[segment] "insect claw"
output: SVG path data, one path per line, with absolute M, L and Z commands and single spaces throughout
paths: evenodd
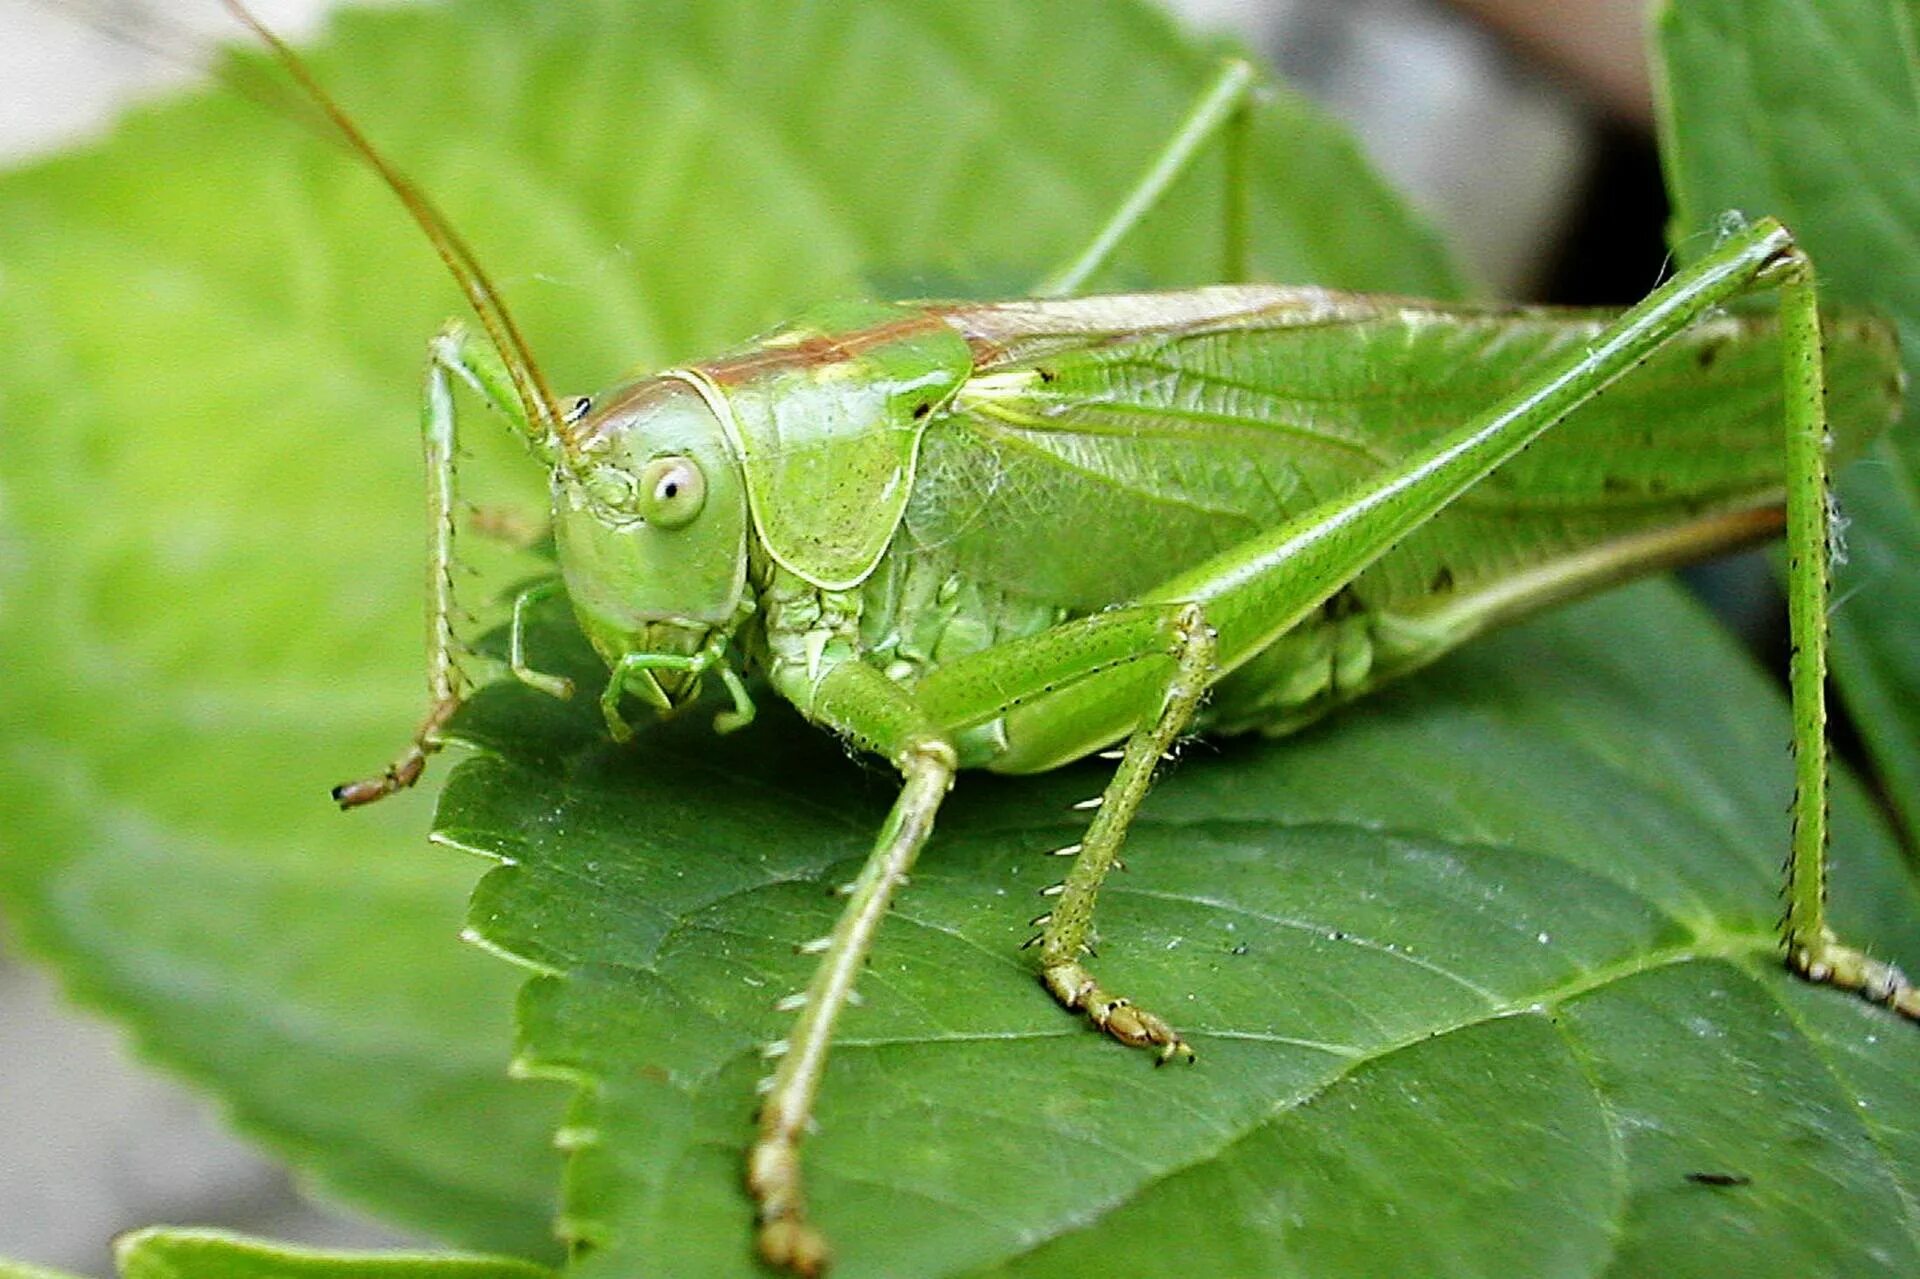
M 808 1002 L 808 996 L 806 992 L 796 992 L 780 999 L 773 1005 L 776 1012 L 793 1012 L 805 1007 Z
M 410 787 L 415 784 L 423 772 L 425 764 L 425 750 L 417 747 L 399 762 L 390 766 L 380 776 L 339 785 L 331 789 L 331 796 L 343 811 L 366 805 Z
M 759 1226 L 758 1249 L 762 1260 L 782 1273 L 788 1273 L 808 1279 L 824 1274 L 830 1263 L 830 1253 L 823 1235 L 799 1218 L 798 1213 L 768 1218 Z
M 344 810 L 366 805 L 394 792 L 398 788 L 393 785 L 390 774 L 376 779 L 361 780 L 334 786 L 330 792 L 331 798 Z

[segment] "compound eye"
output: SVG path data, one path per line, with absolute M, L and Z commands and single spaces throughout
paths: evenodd
M 654 459 L 646 465 L 640 477 L 638 506 L 641 516 L 647 523 L 665 529 L 678 529 L 688 524 L 701 512 L 706 496 L 706 483 L 704 475 L 697 463 L 687 457 L 671 456 Z

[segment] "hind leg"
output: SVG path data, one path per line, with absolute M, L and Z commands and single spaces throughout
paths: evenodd
M 1222 282 L 1241 282 L 1247 278 L 1247 198 L 1245 178 L 1245 147 L 1250 103 L 1259 83 L 1253 66 L 1240 59 L 1227 60 L 1176 131 L 1090 243 L 1076 257 L 1038 284 L 1032 294 L 1037 297 L 1062 297 L 1078 292 L 1191 165 L 1201 148 L 1217 134 L 1224 134 L 1226 149 Z

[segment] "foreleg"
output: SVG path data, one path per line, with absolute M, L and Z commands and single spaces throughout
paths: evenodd
M 454 598 L 457 428 L 451 381 L 456 377 L 474 387 L 487 401 L 527 432 L 523 410 L 502 382 L 498 358 L 455 323 L 430 342 L 422 409 L 423 442 L 426 468 L 429 551 L 427 603 L 429 707 L 405 750 L 378 775 L 334 787 L 332 796 L 344 810 L 365 805 L 412 786 L 422 774 L 428 756 L 440 748 L 440 733 L 466 696 L 467 681 L 459 666 L 460 644 L 453 621 L 459 610 Z
M 807 1221 L 800 1154 L 837 1019 L 850 1002 L 881 923 L 932 830 L 935 815 L 952 783 L 957 765 L 954 748 L 921 714 L 906 692 L 882 674 L 856 661 L 848 661 L 815 681 L 776 667 L 774 681 L 809 718 L 840 731 L 861 747 L 889 758 L 903 775 L 903 787 L 863 867 L 847 890 L 848 901 L 832 933 L 800 948 L 821 958 L 806 991 L 781 1003 L 799 1014 L 788 1036 L 767 1049 L 777 1060 L 759 1114 L 758 1134 L 748 1156 L 747 1184 L 757 1206 L 760 1251 L 767 1261 L 807 1276 L 823 1272 L 830 1255 L 823 1235 Z

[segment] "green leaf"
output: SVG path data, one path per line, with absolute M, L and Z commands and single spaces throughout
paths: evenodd
M 1019 949 L 1057 864 L 1043 855 L 1082 829 L 1069 807 L 1105 781 L 1097 765 L 1019 781 L 966 775 L 882 940 L 834 1051 L 807 1154 L 817 1218 L 835 1237 L 841 1275 L 1082 1275 L 1148 1256 L 1206 1274 L 1898 1274 L 1920 1263 L 1920 1138 L 1902 1118 L 1920 1099 L 1920 1033 L 1883 1011 L 1787 976 L 1774 941 L 1788 726 L 1777 692 L 1671 587 L 1643 586 L 1492 640 L 1360 711 L 1288 742 L 1194 749 L 1151 798 L 1101 906 L 1104 977 L 1176 1020 L 1202 1054 L 1196 1068 L 1157 1070 L 1054 1007 Z M 523 998 L 524 1068 L 586 1083 L 570 1117 L 569 1232 L 591 1244 L 581 1274 L 738 1274 L 751 1223 L 740 1175 L 762 1045 L 785 1030 L 773 1001 L 803 985 L 811 963 L 793 944 L 825 931 L 889 801 L 890 783 L 784 713 L 726 739 L 690 714 L 623 749 L 607 744 L 593 709 L 497 687 L 474 704 L 459 730 L 489 754 L 462 765 L 442 798 L 438 838 L 503 860 L 475 894 L 473 926 L 539 971 Z M 1839 804 L 1839 922 L 1880 952 L 1920 959 L 1920 896 L 1855 788 Z M 542 635 L 540 656 L 592 687 L 592 659 L 576 637 Z
M 124 1236 L 116 1242 L 116 1256 L 121 1279 L 553 1279 L 555 1271 L 510 1258 L 417 1253 L 348 1253 L 283 1247 L 211 1230 L 146 1229 Z
M 1910 383 L 1920 366 L 1920 7 L 1907 0 L 1689 0 L 1662 8 L 1656 24 L 1664 160 L 1675 208 L 1673 239 L 1682 254 L 1699 247 L 1724 212 L 1777 215 L 1792 228 L 1816 263 L 1825 297 L 1878 307 L 1897 319 Z M 1848 474 L 1840 488 L 1851 560 L 1836 578 L 1835 670 L 1889 799 L 1902 817 L 1910 841 L 1920 848 L 1920 612 L 1920 510 L 1920 397 L 1911 397 L 1901 432 Z

